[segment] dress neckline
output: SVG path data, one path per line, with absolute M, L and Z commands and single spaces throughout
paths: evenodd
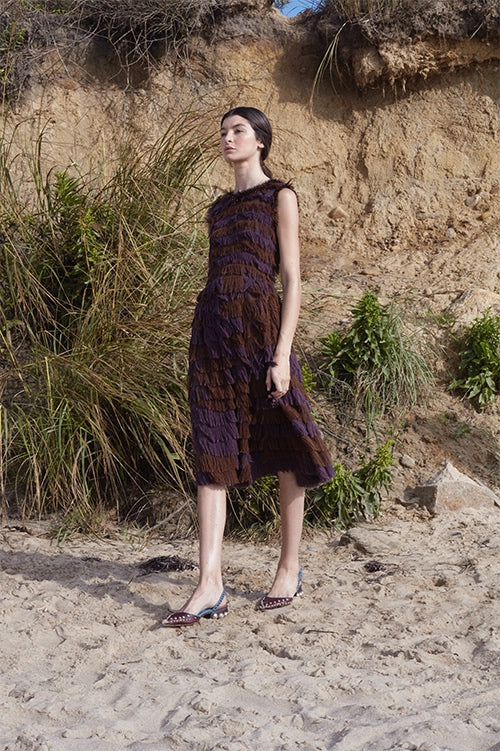
M 240 191 L 236 190 L 230 191 L 230 195 L 237 196 L 241 196 L 267 184 L 273 181 L 273 178 L 267 178 L 267 179 L 248 188 Z

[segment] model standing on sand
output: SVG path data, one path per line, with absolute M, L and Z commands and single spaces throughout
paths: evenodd
M 181 611 L 175 612 L 163 621 L 163 626 L 178 627 L 198 622 L 202 617 L 219 618 L 228 611 L 221 569 L 221 553 L 226 514 L 226 487 L 248 485 L 261 476 L 279 475 L 282 545 L 277 571 L 269 593 L 258 604 L 263 611 L 285 606 L 302 592 L 299 547 L 302 532 L 305 488 L 320 485 L 334 476 L 330 458 L 311 415 L 299 364 L 291 348 L 301 304 L 297 197 L 292 187 L 273 178 L 264 163 L 271 145 L 272 131 L 267 117 L 255 108 L 239 107 L 226 113 L 221 120 L 221 147 L 224 158 L 234 169 L 235 189 L 214 201 L 207 214 L 210 243 L 208 278 L 205 288 L 199 295 L 193 321 L 190 351 L 189 392 L 198 499 L 200 573 L 197 587 Z M 283 303 L 279 299 L 274 282 L 278 271 L 283 285 Z

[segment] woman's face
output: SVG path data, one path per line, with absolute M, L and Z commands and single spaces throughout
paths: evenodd
M 255 133 L 249 121 L 238 115 L 232 115 L 224 120 L 221 127 L 221 148 L 224 159 L 229 163 L 236 163 L 255 159 L 260 162 L 260 153 L 263 147 L 262 141 L 258 141 Z

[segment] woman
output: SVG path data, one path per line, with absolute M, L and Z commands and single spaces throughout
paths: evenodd
M 288 605 L 302 592 L 299 547 L 302 530 L 305 487 L 319 486 L 333 476 L 331 462 L 309 408 L 300 368 L 291 347 L 300 309 L 300 283 L 297 197 L 291 186 L 273 178 L 264 163 L 271 145 L 272 131 L 266 115 L 252 107 L 237 107 L 224 114 L 221 123 L 221 146 L 224 159 L 234 170 L 235 190 L 218 198 L 207 213 L 210 242 L 208 282 L 199 296 L 193 322 L 190 352 L 189 393 L 198 498 L 200 575 L 198 585 L 182 610 L 171 614 L 162 624 L 171 627 L 189 625 L 203 618 L 218 618 L 227 614 L 227 599 L 221 575 L 221 553 L 226 514 L 226 486 L 246 486 L 262 475 L 279 475 L 282 534 L 281 554 L 273 584 L 258 606 L 264 611 Z M 283 303 L 279 299 L 274 282 L 278 270 L 282 281 Z

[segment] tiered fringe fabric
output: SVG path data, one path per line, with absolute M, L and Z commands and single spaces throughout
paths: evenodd
M 279 253 L 276 230 L 277 198 L 279 190 L 290 185 L 276 180 L 271 180 L 244 191 L 225 194 L 214 202 L 207 214 L 210 240 L 209 267 L 206 286 L 199 295 L 193 321 L 190 351 L 189 390 L 196 479 L 198 485 L 246 486 L 260 477 L 293 470 L 300 486 L 314 488 L 334 476 L 331 461 L 316 424 L 312 418 L 296 354 L 291 355 L 291 383 L 288 393 L 274 405 L 267 392 L 265 382 L 267 368 L 272 360 L 279 332 L 281 303 L 275 287 L 275 278 L 279 268 Z

